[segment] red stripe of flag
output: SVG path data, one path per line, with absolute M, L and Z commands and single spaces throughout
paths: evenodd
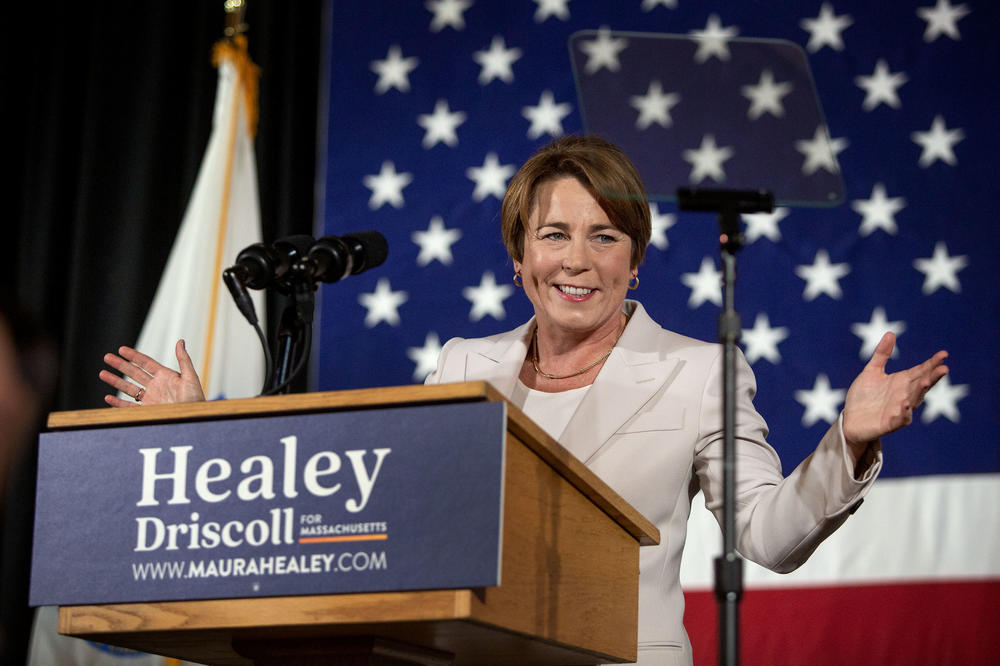
M 1000 663 L 1000 579 L 970 582 L 945 582 L 881 585 L 747 590 L 741 606 L 741 663 L 745 666 L 782 664 L 919 665 L 928 664 L 983 665 Z M 717 605 L 711 591 L 686 592 L 685 622 L 692 644 L 696 665 L 717 663 Z

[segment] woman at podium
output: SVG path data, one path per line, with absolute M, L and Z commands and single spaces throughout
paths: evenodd
M 701 490 L 707 507 L 722 521 L 722 347 L 663 330 L 628 293 L 639 285 L 638 270 L 652 231 L 646 191 L 633 164 L 619 148 L 596 137 L 565 137 L 545 147 L 527 161 L 511 181 L 502 205 L 502 236 L 515 268 L 514 280 L 534 306 L 534 318 L 513 330 L 482 339 L 452 339 L 445 344 L 428 383 L 484 380 L 490 382 L 658 527 L 662 542 L 640 550 L 639 617 L 639 664 L 675 664 L 691 662 L 690 646 L 682 623 L 684 603 L 678 574 L 692 498 Z M 767 425 L 751 403 L 756 389 L 753 373 L 742 355 L 738 357 L 736 424 L 737 465 L 737 549 L 746 557 L 779 573 L 794 570 L 857 508 L 882 466 L 880 437 L 908 424 L 928 389 L 947 372 L 943 350 L 914 368 L 890 374 L 884 371 L 896 340 L 888 332 L 848 391 L 842 413 L 808 458 L 784 478 L 776 452 L 766 443 Z M 177 342 L 178 374 L 129 347 L 105 357 L 107 364 L 135 381 L 140 388 L 105 370 L 102 380 L 135 398 L 132 402 L 110 395 L 105 399 L 112 407 L 203 399 L 199 381 L 182 342 Z

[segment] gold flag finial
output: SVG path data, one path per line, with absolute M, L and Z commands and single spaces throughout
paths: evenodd
M 244 21 L 247 7 L 247 0 L 224 0 L 224 7 L 226 14 L 225 37 L 213 46 L 212 62 L 217 68 L 223 60 L 229 60 L 235 67 L 246 102 L 246 118 L 250 135 L 255 136 L 258 116 L 258 81 L 260 74 L 259 67 L 251 61 L 248 51 L 248 43 L 246 35 L 249 25 Z
M 224 33 L 226 38 L 232 39 L 238 35 L 245 33 L 248 29 L 248 25 L 245 22 L 245 17 L 247 4 L 246 0 L 225 0 L 223 4 L 226 15 L 226 24 Z

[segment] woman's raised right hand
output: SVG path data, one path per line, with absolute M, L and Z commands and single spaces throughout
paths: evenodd
M 107 394 L 104 401 L 112 407 L 131 407 L 145 405 L 201 401 L 205 398 L 199 378 L 183 341 L 179 339 L 175 346 L 175 353 L 180 369 L 179 373 L 159 363 L 150 357 L 130 347 L 124 346 L 120 347 L 117 354 L 109 353 L 104 356 L 104 362 L 125 376 L 119 376 L 107 370 L 101 370 L 99 378 L 115 389 L 132 397 L 132 401 L 124 400 L 115 395 Z M 131 378 L 131 382 L 123 377 Z

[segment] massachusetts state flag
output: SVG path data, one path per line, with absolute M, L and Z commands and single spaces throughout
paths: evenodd
M 639 163 L 645 179 L 709 187 L 749 187 L 773 174 L 765 153 L 781 150 L 786 176 L 817 187 L 818 197 L 777 196 L 791 205 L 744 219 L 746 246 L 738 257 L 737 307 L 742 314 L 743 348 L 758 378 L 757 409 L 766 417 L 786 472 L 805 458 L 840 411 L 846 390 L 885 330 L 896 332 L 899 346 L 889 368 L 902 370 L 947 347 L 951 373 L 928 394 L 913 426 L 885 439 L 885 471 L 859 511 L 799 571 L 779 577 L 748 564 L 743 617 L 744 663 L 990 663 L 1000 651 L 1000 487 L 998 323 L 996 187 L 997 128 L 1000 9 L 992 2 L 816 0 L 775 3 L 678 0 L 552 0 L 381 2 L 344 0 L 332 12 L 321 235 L 377 228 L 390 242 L 384 266 L 323 289 L 318 361 L 320 390 L 422 382 L 446 339 L 494 334 L 520 325 L 533 312 L 511 281 L 513 269 L 499 236 L 499 204 L 508 181 L 522 161 L 557 135 L 584 132 L 606 115 Z M 668 199 L 653 201 L 653 235 L 635 295 L 661 326 L 712 341 L 720 303 L 718 227 L 712 215 L 680 213 Z M 698 662 L 714 662 L 716 628 L 710 565 L 722 538 L 708 511 L 695 507 L 682 572 L 687 598 L 686 624 Z M 811 70 L 821 115 L 798 128 L 796 108 L 811 91 L 778 61 L 748 61 L 742 49 L 747 37 L 797 44 Z M 675 35 L 669 57 L 643 56 L 642 35 Z M 662 163 L 642 155 L 645 146 L 663 147 Z M 709 82 L 707 98 L 690 92 L 691 81 Z M 617 90 L 589 99 L 592 84 Z M 825 198 L 825 207 L 796 205 Z
M 261 240 L 260 216 L 255 153 L 253 143 L 257 112 L 257 68 L 248 57 L 245 36 L 216 44 L 214 58 L 219 71 L 212 130 L 192 195 L 136 348 L 176 370 L 175 342 L 183 337 L 208 399 L 258 396 L 264 381 L 264 361 L 257 336 L 236 307 L 221 278 L 222 271 L 230 266 L 243 248 Z M 262 292 L 251 292 L 259 317 L 265 313 Z

